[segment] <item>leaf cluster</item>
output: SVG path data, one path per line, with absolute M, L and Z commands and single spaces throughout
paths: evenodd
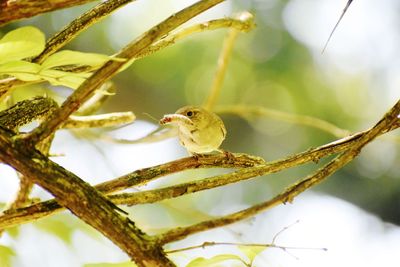
M 0 75 L 4 77 L 13 77 L 26 82 L 36 82 L 47 81 L 52 85 L 61 85 L 76 89 L 91 75 L 93 69 L 97 69 L 109 60 L 116 60 L 118 59 L 103 54 L 87 53 L 77 51 L 65 50 L 54 53 L 40 63 L 36 63 L 31 60 L 43 52 L 45 48 L 45 38 L 43 33 L 37 28 L 30 26 L 25 26 L 9 32 L 0 39 Z

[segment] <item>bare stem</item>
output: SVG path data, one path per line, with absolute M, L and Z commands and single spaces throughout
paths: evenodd
M 233 28 L 228 33 L 224 41 L 223 47 L 221 51 L 218 59 L 217 70 L 207 99 L 203 105 L 205 109 L 212 110 L 217 100 L 220 93 L 225 75 L 231 54 L 232 54 L 233 46 L 238 35 L 239 31 Z
M 112 78 L 125 63 L 118 61 L 108 61 L 90 77 L 66 100 L 58 111 L 54 112 L 50 118 L 34 130 L 25 140 L 29 143 L 35 143 L 39 141 L 57 130 L 58 127 L 75 111 L 93 94 L 96 89 L 100 87 L 103 83 Z M 116 57 L 129 60 L 135 57 L 147 47 L 161 38 L 166 34 L 185 22 L 199 14 L 223 1 L 224 0 L 203 0 L 192 5 L 171 16 L 145 33 L 129 44 L 118 53 Z
M 188 36 L 196 33 L 224 28 L 231 28 L 240 31 L 246 32 L 251 30 L 254 26 L 254 16 L 247 12 L 242 12 L 240 16 L 239 15 L 232 18 L 224 18 L 220 19 L 212 20 L 198 24 L 193 25 L 176 31 L 168 35 L 152 45 L 147 49 L 142 52 L 137 58 L 145 57 L 173 44 L 182 39 Z
M 350 131 L 341 128 L 331 123 L 321 119 L 309 116 L 285 112 L 260 106 L 244 105 L 225 105 L 223 106 L 219 106 L 214 110 L 218 113 L 227 114 L 234 114 L 250 120 L 254 116 L 263 116 L 277 120 L 297 124 L 304 125 L 316 128 L 330 133 L 335 136 L 340 138 L 349 135 Z
M 62 125 L 62 128 L 67 129 L 85 128 L 106 127 L 116 126 L 124 124 L 132 123 L 135 119 L 135 115 L 131 112 L 116 112 L 114 113 L 110 113 L 95 115 L 81 116 L 71 115 L 67 121 Z
M 255 243 L 244 243 L 224 242 L 204 242 L 203 244 L 187 247 L 179 249 L 165 251 L 165 253 L 169 254 L 181 252 L 200 248 L 204 249 L 208 247 L 217 246 L 225 246 L 246 247 L 251 247 L 272 248 L 276 248 L 284 250 L 284 251 L 289 250 L 320 250 L 327 251 L 327 249 L 326 248 L 308 247 L 297 247 L 285 246 L 277 245 L 273 243 L 269 244 Z

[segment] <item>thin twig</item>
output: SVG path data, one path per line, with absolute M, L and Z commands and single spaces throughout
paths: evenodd
M 115 113 L 110 113 L 95 115 L 81 116 L 71 115 L 68 119 L 62 126 L 63 129 L 92 128 L 99 127 L 106 127 L 119 126 L 119 125 L 132 123 L 136 119 L 135 115 L 131 112 L 113 112 Z
M 130 144 L 149 143 L 153 143 L 157 142 L 174 137 L 176 137 L 178 133 L 177 129 L 174 127 L 164 126 L 160 126 L 146 135 L 142 137 L 135 139 L 127 139 L 112 137 L 107 134 L 97 135 L 98 134 L 93 134 L 93 136 L 102 141 L 119 144 Z
M 276 233 L 272 239 L 272 242 L 270 243 L 275 244 L 277 239 L 282 233 L 286 231 L 293 226 L 298 223 L 299 223 L 299 220 L 297 220 L 297 221 L 289 225 L 284 227 L 279 231 Z
M 238 15 L 232 18 L 225 18 L 212 20 L 193 25 L 182 29 L 177 30 L 169 34 L 164 38 L 163 38 L 149 47 L 141 53 L 135 58 L 138 59 L 150 55 L 164 48 L 176 43 L 178 41 L 190 35 L 197 33 L 224 28 L 232 28 L 232 30 L 247 32 L 254 28 L 254 19 L 253 15 L 247 12 L 243 12 Z
M 91 115 L 98 111 L 103 105 L 107 99 L 109 99 L 110 96 L 115 95 L 116 91 L 116 87 L 114 83 L 111 81 L 107 81 L 109 82 L 104 83 L 94 94 L 91 98 L 86 101 L 74 114 L 80 116 Z
M 203 249 L 207 247 L 216 246 L 220 246 L 251 247 L 273 248 L 277 248 L 285 251 L 288 250 L 318 250 L 327 251 L 327 248 L 309 247 L 296 247 L 277 245 L 273 243 L 269 244 L 253 243 L 246 243 L 224 242 L 211 242 L 207 241 L 209 242 L 204 242 L 203 244 L 172 250 L 168 250 L 164 252 L 167 254 L 171 254 L 190 250 L 202 248 Z
M 304 125 L 312 127 L 328 132 L 337 137 L 341 138 L 350 134 L 350 131 L 340 128 L 333 124 L 324 120 L 314 117 L 303 115 L 285 112 L 260 106 L 244 105 L 225 105 L 216 107 L 215 112 L 223 114 L 234 114 L 250 120 L 254 116 L 263 116 L 277 120 L 297 124 Z
M 124 66 L 124 62 L 110 60 L 106 63 L 84 82 L 82 84 L 63 104 L 59 110 L 53 113 L 51 117 L 34 130 L 29 136 L 25 137 L 25 141 L 31 144 L 39 141 L 57 130 L 58 127 L 92 95 L 94 91 L 98 88 L 105 82 L 111 78 Z M 171 31 L 190 19 L 225 0 L 204 0 L 196 3 L 171 16 L 159 24 L 155 26 L 122 49 L 115 57 L 129 60 L 137 56 L 139 53 Z
M 231 55 L 233 50 L 233 46 L 239 33 L 239 31 L 235 29 L 231 29 L 225 38 L 223 46 L 218 59 L 217 69 L 212 84 L 209 94 L 203 105 L 205 109 L 212 110 L 220 94 L 222 87 L 223 82 L 226 72 L 229 61 Z
M 342 13 L 334 27 L 331 32 L 327 40 L 321 53 L 323 54 L 327 47 L 336 29 L 343 18 L 345 14 L 350 6 L 353 0 L 348 0 L 348 1 L 345 7 L 342 12 Z

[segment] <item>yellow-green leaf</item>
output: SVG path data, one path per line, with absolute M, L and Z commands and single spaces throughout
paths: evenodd
M 76 89 L 76 88 L 80 86 L 80 85 L 85 79 L 91 75 L 90 73 L 74 73 L 61 71 L 57 70 L 47 69 L 42 69 L 39 73 L 40 77 L 45 80 L 49 82 L 53 85 L 61 85 Z
M 50 56 L 42 63 L 42 67 L 47 69 L 61 66 L 72 65 L 85 65 L 95 67 L 99 67 L 105 63 L 110 60 L 119 60 L 109 56 L 101 54 L 91 53 L 87 53 L 75 51 L 68 50 L 64 50 L 53 54 Z
M 0 63 L 11 61 L 18 60 L 35 56 L 39 54 L 44 50 L 45 44 L 45 36 L 39 29 L 29 26 L 19 28 L 8 33 L 0 40 Z
M 240 246 L 239 244 L 238 249 L 245 254 L 250 261 L 251 262 L 253 262 L 255 257 L 265 250 L 266 248 L 267 247 L 257 246 Z
M 26 81 L 33 81 L 38 80 L 41 78 L 37 75 L 40 69 L 40 65 L 33 63 L 32 63 L 25 61 L 20 60 L 18 61 L 13 61 L 2 64 L 0 64 L 0 75 L 4 74 L 13 76 L 21 80 Z
M 136 267 L 137 265 L 132 262 L 128 261 L 130 262 L 114 263 L 100 263 L 86 264 L 82 266 L 84 267 Z
M 66 75 L 68 76 L 59 77 L 61 78 L 57 79 L 58 85 L 61 85 L 69 87 L 75 89 L 79 87 L 79 86 L 87 79 L 79 75 Z
M 34 225 L 39 229 L 43 231 L 51 234 L 58 237 L 59 238 L 65 242 L 65 243 L 70 244 L 71 242 L 72 233 L 76 230 L 69 222 L 68 220 L 63 220 L 55 218 L 47 218 L 49 219 L 41 220 L 37 221 Z
M 132 65 L 136 60 L 136 58 L 134 58 L 125 63 L 119 71 L 120 72 L 124 71 L 126 69 Z
M 13 226 L 15 227 L 7 228 L 5 231 L 8 235 L 15 239 L 16 238 L 19 236 L 20 230 L 18 226 Z
M 10 248 L 9 247 L 0 245 L 0 267 L 11 267 L 11 259 L 15 254 L 15 252 Z
M 193 260 L 186 265 L 186 267 L 215 267 L 220 265 L 217 265 L 225 261 L 232 260 L 237 260 L 241 262 L 243 262 L 243 261 L 239 256 L 231 254 L 220 254 L 222 255 L 217 255 L 213 257 L 208 259 L 200 257 Z

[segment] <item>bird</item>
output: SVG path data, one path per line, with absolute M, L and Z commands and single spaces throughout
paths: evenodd
M 195 106 L 184 106 L 176 111 L 174 114 L 167 114 L 158 122 L 162 125 L 169 124 L 174 124 L 178 126 L 178 136 L 181 144 L 191 155 L 198 156 L 198 155 L 211 153 L 215 151 L 223 153 L 225 152 L 219 148 L 226 136 L 226 128 L 221 118 L 216 114 L 201 107 Z

